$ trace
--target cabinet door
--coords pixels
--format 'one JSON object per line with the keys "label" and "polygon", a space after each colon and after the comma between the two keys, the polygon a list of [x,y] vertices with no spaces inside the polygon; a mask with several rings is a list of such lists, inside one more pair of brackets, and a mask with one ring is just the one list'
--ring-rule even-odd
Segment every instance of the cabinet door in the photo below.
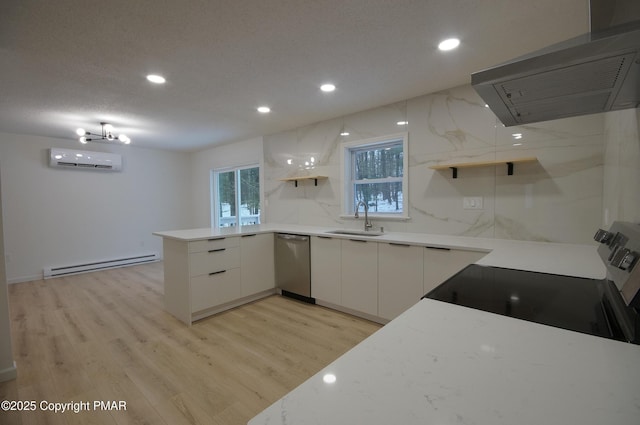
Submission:
{"label": "cabinet door", "polygon": [[272,233],[244,235],[240,238],[240,255],[241,259],[240,263],[242,296],[252,295],[275,287],[274,241]]}
{"label": "cabinet door", "polygon": [[195,277],[191,279],[191,310],[193,313],[223,304],[232,301],[241,297],[240,278],[239,268],[216,272],[210,275],[203,275]]}
{"label": "cabinet door", "polygon": [[425,247],[424,252],[424,275],[423,290],[425,294],[468,265],[476,262],[486,255],[486,252],[458,250]]}
{"label": "cabinet door", "polygon": [[377,251],[378,246],[377,242],[354,240],[341,240],[342,259],[341,264],[341,305],[348,308],[373,315],[378,315],[378,271],[377,262],[378,258]]}
{"label": "cabinet door", "polygon": [[311,239],[310,253],[311,257],[311,296],[317,300],[324,301],[338,305],[341,305],[340,287],[341,281],[341,240],[333,238],[313,236]]}
{"label": "cabinet door", "polygon": [[379,297],[379,308],[378,315],[383,318],[391,320],[419,301],[423,294],[423,247],[413,246],[402,244],[378,243],[378,275]]}

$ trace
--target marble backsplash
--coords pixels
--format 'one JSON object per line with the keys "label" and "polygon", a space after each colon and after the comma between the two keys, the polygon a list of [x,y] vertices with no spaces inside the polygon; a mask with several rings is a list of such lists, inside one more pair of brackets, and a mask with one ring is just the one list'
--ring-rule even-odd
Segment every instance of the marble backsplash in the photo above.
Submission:
{"label": "marble backsplash", "polygon": [[[373,219],[374,226],[384,226],[386,230],[573,243],[589,243],[594,232],[603,222],[604,114],[570,118],[505,129],[470,86],[467,85],[264,137],[265,220],[274,222],[355,228],[363,225],[342,209],[341,145],[345,142],[405,132],[409,134],[409,220]],[[453,179],[450,170],[434,171],[430,166],[445,163],[517,158],[537,157],[539,161],[515,165],[514,175],[508,177],[506,165],[459,169],[457,179]],[[314,187],[313,181],[303,181],[297,186],[279,179],[302,175],[328,175]],[[463,210],[463,196],[483,197],[483,210]],[[398,126],[398,121],[408,121],[408,125]]]}

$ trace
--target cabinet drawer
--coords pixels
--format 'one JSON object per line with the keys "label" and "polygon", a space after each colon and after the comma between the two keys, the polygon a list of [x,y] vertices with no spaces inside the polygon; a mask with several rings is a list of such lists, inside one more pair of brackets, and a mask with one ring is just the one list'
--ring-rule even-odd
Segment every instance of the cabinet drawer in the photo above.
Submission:
{"label": "cabinet drawer", "polygon": [[239,246],[239,237],[221,237],[219,238],[214,238],[203,240],[189,242],[189,253],[200,252],[205,252],[211,250],[223,248],[235,247]]}
{"label": "cabinet drawer", "polygon": [[190,276],[192,277],[219,271],[238,268],[240,264],[240,253],[238,247],[229,247],[227,248],[217,248],[202,252],[193,253],[189,255],[190,269]]}
{"label": "cabinet drawer", "polygon": [[241,298],[240,269],[231,269],[211,275],[202,275],[191,279],[191,311],[193,313],[213,307]]}

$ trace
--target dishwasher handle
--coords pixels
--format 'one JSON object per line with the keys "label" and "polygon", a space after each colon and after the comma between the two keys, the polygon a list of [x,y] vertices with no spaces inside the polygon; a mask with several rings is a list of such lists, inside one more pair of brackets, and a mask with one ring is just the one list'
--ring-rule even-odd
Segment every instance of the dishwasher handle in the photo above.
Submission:
{"label": "dishwasher handle", "polygon": [[297,235],[289,234],[277,234],[277,238],[287,240],[294,241],[298,241],[305,242],[309,240],[308,236]]}

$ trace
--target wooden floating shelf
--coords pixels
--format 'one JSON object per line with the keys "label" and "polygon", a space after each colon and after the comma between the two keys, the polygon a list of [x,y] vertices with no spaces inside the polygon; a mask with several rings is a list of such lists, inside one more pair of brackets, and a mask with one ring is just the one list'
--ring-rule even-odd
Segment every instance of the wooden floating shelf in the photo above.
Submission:
{"label": "wooden floating shelf", "polygon": [[515,163],[536,162],[538,157],[526,157],[528,158],[507,159],[487,161],[471,162],[437,165],[428,167],[431,169],[438,170],[452,169],[452,178],[457,178],[457,174],[458,168],[467,168],[488,166],[506,164],[507,166],[507,175],[513,175],[514,165]]}
{"label": "wooden floating shelf", "polygon": [[299,186],[298,185],[298,181],[307,180],[314,180],[314,185],[317,186],[318,182],[318,180],[323,180],[329,178],[326,176],[305,176],[301,177],[292,177],[288,178],[280,179],[280,181],[292,181],[295,183],[295,187]]}

